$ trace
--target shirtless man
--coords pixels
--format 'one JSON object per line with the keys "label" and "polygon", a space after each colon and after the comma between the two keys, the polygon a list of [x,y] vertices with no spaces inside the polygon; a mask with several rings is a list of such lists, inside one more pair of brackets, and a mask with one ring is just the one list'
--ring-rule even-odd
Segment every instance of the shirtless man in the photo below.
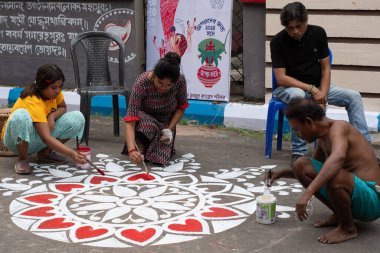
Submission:
{"label": "shirtless man", "polygon": [[339,243],[356,237],[358,232],[354,224],[353,219],[364,221],[372,221],[380,217],[380,181],[380,169],[374,152],[371,146],[362,134],[348,123],[344,121],[334,120],[327,118],[321,106],[311,99],[292,99],[286,110],[286,115],[293,130],[303,139],[310,143],[318,139],[317,146],[312,158],[302,157],[295,161],[293,168],[272,170],[270,184],[280,178],[296,178],[306,189],[296,205],[296,215],[301,221],[307,219],[306,207],[313,194],[333,212],[331,216],[314,224],[315,227],[338,226],[334,229],[317,239],[322,243]]}

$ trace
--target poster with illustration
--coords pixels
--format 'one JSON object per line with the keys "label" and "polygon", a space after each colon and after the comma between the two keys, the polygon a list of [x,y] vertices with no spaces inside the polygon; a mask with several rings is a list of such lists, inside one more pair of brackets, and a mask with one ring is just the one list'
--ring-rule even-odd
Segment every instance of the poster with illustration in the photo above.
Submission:
{"label": "poster with illustration", "polygon": [[178,53],[181,57],[181,61],[182,73],[186,76],[188,95],[189,99],[220,101],[229,101],[230,79],[230,64],[231,60],[230,49],[231,45],[232,13],[233,0],[148,0],[147,9],[147,70],[153,69],[156,62],[168,52],[171,51]]}

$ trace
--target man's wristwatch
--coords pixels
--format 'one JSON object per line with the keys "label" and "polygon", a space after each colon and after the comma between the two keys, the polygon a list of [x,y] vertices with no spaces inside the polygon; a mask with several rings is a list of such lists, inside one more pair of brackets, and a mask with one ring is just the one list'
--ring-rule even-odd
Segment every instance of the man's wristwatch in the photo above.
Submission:
{"label": "man's wristwatch", "polygon": [[314,88],[316,87],[312,84],[310,84],[308,89],[307,92],[311,94],[313,89]]}

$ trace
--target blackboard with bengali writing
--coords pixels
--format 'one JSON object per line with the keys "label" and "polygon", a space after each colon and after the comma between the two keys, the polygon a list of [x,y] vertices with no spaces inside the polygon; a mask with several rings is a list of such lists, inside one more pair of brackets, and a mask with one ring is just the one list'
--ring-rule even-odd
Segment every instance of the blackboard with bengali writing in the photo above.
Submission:
{"label": "blackboard with bengali writing", "polygon": [[[54,63],[61,67],[66,77],[65,88],[75,88],[70,49],[70,42],[78,34],[89,31],[107,31],[119,35],[125,43],[125,69],[126,83],[131,87],[137,75],[143,70],[144,61],[143,36],[144,29],[143,22],[139,21],[143,18],[142,1],[137,0],[111,1],[35,1],[0,1],[0,85],[13,85],[24,86],[33,80],[39,66],[48,63]],[[117,77],[118,48],[112,48],[111,44],[109,55],[110,67],[113,75]],[[81,68],[82,80],[84,80],[86,70]]]}

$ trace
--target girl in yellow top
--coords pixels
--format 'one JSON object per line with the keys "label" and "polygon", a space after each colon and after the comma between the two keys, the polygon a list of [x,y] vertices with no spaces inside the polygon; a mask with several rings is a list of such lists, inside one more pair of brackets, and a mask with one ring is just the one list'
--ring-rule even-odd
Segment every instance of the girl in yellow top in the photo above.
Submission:
{"label": "girl in yellow top", "polygon": [[37,153],[38,161],[59,162],[65,162],[66,158],[53,151],[53,149],[71,158],[75,161],[82,164],[86,162],[85,157],[63,144],[68,140],[77,136],[81,138],[83,132],[85,120],[82,114],[78,111],[66,112],[67,110],[63,95],[61,91],[65,78],[60,68],[53,64],[46,64],[39,68],[34,82],[28,85],[22,92],[19,98],[12,108],[12,112],[3,128],[2,134],[4,145],[10,150],[18,154],[19,160],[14,167],[17,174],[28,174],[32,172],[27,159],[29,154]]}

